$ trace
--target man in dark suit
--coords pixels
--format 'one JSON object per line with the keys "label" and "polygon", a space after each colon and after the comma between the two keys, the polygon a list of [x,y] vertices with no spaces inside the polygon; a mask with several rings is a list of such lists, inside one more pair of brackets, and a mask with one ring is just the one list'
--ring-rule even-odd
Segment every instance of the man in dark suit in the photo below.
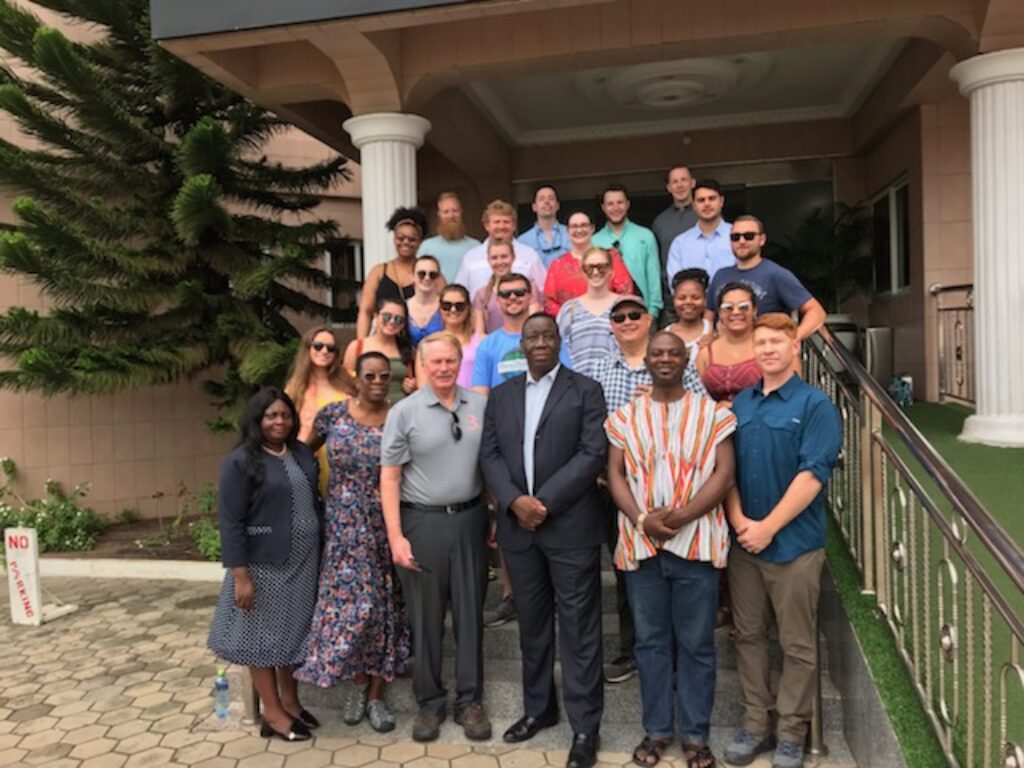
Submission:
{"label": "man in dark suit", "polygon": [[486,407],[480,465],[497,507],[497,536],[516,598],[523,666],[524,716],[504,733],[505,742],[523,742],[559,720],[553,675],[554,658],[554,615],[557,607],[563,680],[563,700],[574,734],[566,768],[590,768],[596,761],[599,728],[603,709],[600,562],[604,531],[596,482],[607,456],[607,442],[602,428],[606,413],[603,393],[598,383],[559,364],[560,336],[552,317],[541,312],[528,318],[523,328],[521,344],[529,369],[492,390]]}

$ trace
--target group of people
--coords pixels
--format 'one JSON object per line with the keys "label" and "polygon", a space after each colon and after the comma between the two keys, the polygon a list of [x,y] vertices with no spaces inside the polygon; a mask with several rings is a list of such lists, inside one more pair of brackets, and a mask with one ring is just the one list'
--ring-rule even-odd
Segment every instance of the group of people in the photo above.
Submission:
{"label": "group of people", "polygon": [[[496,200],[484,209],[485,242],[466,237],[457,197],[446,193],[437,200],[437,236],[425,240],[427,219],[416,209],[399,209],[389,222],[398,256],[371,271],[364,285],[356,337],[343,352],[330,326],[305,333],[285,389],[264,388],[248,403],[239,444],[221,464],[219,511],[226,574],[208,642],[220,657],[249,667],[263,705],[262,734],[292,740],[308,739],[319,723],[299,702],[296,680],[324,687],[343,684],[342,717],[385,733],[396,726],[385,697],[386,684],[410,668],[419,711],[411,729],[415,741],[435,740],[450,709],[441,669],[444,619],[450,609],[455,642],[454,720],[471,740],[491,739],[493,730],[484,706],[483,632],[489,558],[492,545],[501,551],[504,595],[499,620],[519,620],[524,714],[502,736],[507,743],[522,743],[567,715],[573,732],[566,768],[589,768],[596,763],[605,684],[639,674],[644,732],[632,757],[638,766],[654,766],[677,737],[689,767],[706,768],[717,763],[708,743],[716,673],[714,631],[726,615],[734,627],[745,720],[723,757],[742,766],[771,749],[776,768],[800,767],[815,683],[817,601],[825,534],[824,489],[842,442],[840,418],[826,396],[800,378],[799,343],[822,323],[825,313],[792,273],[764,258],[765,226],[753,215],[722,222],[722,193],[714,181],[695,182],[681,165],[669,171],[666,185],[674,203],[647,229],[628,220],[629,194],[620,184],[607,187],[600,200],[607,222],[599,233],[583,211],[559,223],[557,192],[547,185],[532,200],[537,222],[517,239],[514,207]],[[602,546],[611,551],[619,592],[620,652],[604,666],[600,590]],[[769,624],[774,613],[785,660],[776,695],[769,686]],[[562,675],[562,708],[554,682],[556,620]],[[732,600],[718,599],[724,572]]]}

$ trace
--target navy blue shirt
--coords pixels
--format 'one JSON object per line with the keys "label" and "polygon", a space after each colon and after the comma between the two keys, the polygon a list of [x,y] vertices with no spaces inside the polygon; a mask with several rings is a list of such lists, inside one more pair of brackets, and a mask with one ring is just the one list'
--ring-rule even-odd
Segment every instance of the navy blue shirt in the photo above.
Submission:
{"label": "navy blue shirt", "polygon": [[749,286],[754,292],[757,303],[757,312],[759,316],[769,313],[778,312],[789,313],[796,310],[813,297],[796,276],[788,269],[768,259],[763,259],[759,264],[750,269],[742,270],[735,266],[721,268],[714,275],[707,292],[708,308],[713,311],[717,311],[723,288],[730,283],[737,282]]}
{"label": "navy blue shirt", "polygon": [[842,425],[836,408],[824,393],[795,374],[780,388],[764,396],[761,382],[739,393],[731,405],[738,422],[734,440],[736,456],[736,478],[744,515],[755,521],[768,517],[798,473],[809,471],[822,483],[822,489],[808,507],[777,533],[770,545],[757,556],[767,562],[786,563],[806,553],[823,547],[825,543],[825,489],[842,444]]}

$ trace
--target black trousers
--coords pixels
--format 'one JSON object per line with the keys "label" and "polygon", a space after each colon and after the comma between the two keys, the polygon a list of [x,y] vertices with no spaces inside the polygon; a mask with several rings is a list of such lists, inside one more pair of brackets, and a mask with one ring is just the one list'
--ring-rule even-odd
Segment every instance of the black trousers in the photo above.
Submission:
{"label": "black trousers", "polygon": [[601,547],[568,550],[547,548],[535,542],[528,550],[516,552],[503,550],[504,561],[512,583],[518,617],[522,658],[525,715],[540,718],[554,717],[558,712],[554,681],[555,641],[554,619],[557,610],[559,647],[562,667],[564,706],[574,733],[597,735],[603,711],[603,687],[600,585]]}
{"label": "black trousers", "polygon": [[475,507],[453,514],[420,511],[403,508],[401,512],[402,531],[410,542],[416,561],[428,571],[418,572],[398,568],[411,625],[415,660],[413,687],[419,706],[441,712],[446,709],[447,692],[442,683],[442,653],[445,612],[450,601],[456,647],[455,670],[456,691],[455,712],[475,701],[481,701],[483,694],[483,606],[486,595],[488,551],[486,543],[489,525],[487,506],[482,503]]}
{"label": "black trousers", "polygon": [[[632,611],[629,605],[623,572],[613,568],[616,582],[616,605],[618,621],[619,643],[618,656],[634,657],[635,633]],[[614,552],[618,539],[618,509],[607,488],[603,486],[600,490],[603,506],[602,513],[606,527],[606,542],[610,553],[614,558]]]}

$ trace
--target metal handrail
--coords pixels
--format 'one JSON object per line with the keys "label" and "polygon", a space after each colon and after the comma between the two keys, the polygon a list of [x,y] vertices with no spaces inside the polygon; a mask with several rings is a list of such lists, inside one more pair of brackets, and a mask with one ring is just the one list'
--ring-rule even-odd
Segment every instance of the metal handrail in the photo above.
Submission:
{"label": "metal handrail", "polygon": [[861,391],[878,410],[884,420],[899,436],[904,444],[981,541],[1018,589],[1024,592],[1024,551],[1016,544],[939,454],[931,446],[907,417],[893,402],[881,385],[871,377],[856,358],[823,327],[817,332],[828,350],[840,360]]}

